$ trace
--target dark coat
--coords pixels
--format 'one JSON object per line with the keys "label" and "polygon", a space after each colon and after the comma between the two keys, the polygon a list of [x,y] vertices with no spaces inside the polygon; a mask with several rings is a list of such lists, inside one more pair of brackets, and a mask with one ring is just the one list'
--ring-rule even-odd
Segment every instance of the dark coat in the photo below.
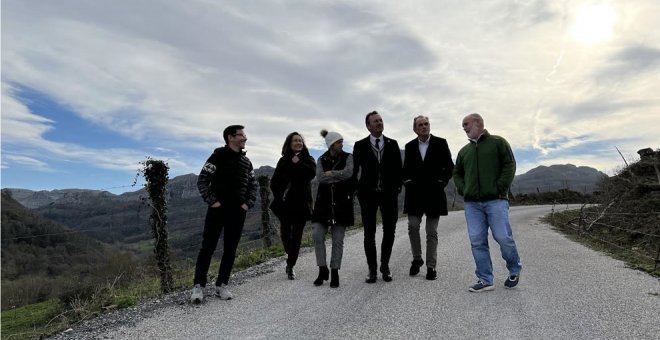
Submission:
{"label": "dark coat", "polygon": [[270,187],[274,198],[270,206],[271,209],[279,219],[308,221],[311,217],[313,200],[311,190],[311,180],[315,177],[316,171],[316,164],[313,158],[308,154],[300,154],[298,163],[293,163],[292,156],[281,157],[278,162],[271,180]]}
{"label": "dark coat", "polygon": [[429,217],[435,217],[448,214],[446,195],[444,189],[451,177],[454,166],[449,148],[445,139],[431,135],[427,151],[423,161],[419,149],[419,142],[417,138],[405,144],[405,157],[403,169],[403,181],[406,188],[404,206],[404,213],[417,216],[425,214]]}
{"label": "dark coat", "polygon": [[[383,191],[397,194],[400,192],[402,180],[402,166],[401,153],[397,141],[383,136],[383,141],[384,145],[382,158],[380,164],[373,150],[369,135],[367,137],[355,143],[353,152],[354,158],[354,173],[359,183],[357,185],[358,194],[376,191],[379,179],[382,178]],[[357,177],[360,170],[361,172],[359,179]]]}
{"label": "dark coat", "polygon": [[243,151],[237,152],[226,146],[214,150],[213,154],[207,160],[198,177],[197,186],[200,193],[205,202],[209,205],[218,202],[225,206],[230,206],[237,207],[245,203],[249,208],[253,207],[256,201],[256,187],[257,187],[252,164]]}
{"label": "dark coat", "polygon": [[332,225],[337,224],[345,226],[352,226],[354,222],[353,197],[355,189],[354,180],[352,173],[352,169],[348,169],[346,165],[353,165],[348,160],[353,158],[351,154],[343,152],[337,157],[331,157],[329,152],[325,152],[319,159],[317,163],[317,173],[321,174],[327,171],[340,171],[345,169],[349,172],[346,179],[338,182],[330,183],[323,183],[319,182],[312,219],[312,222],[322,223],[328,225]]}

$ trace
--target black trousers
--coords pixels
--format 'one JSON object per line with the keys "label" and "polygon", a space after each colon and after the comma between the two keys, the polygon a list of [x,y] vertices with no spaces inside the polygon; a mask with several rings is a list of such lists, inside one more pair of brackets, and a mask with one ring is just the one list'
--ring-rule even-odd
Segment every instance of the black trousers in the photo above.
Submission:
{"label": "black trousers", "polygon": [[380,208],[383,225],[383,237],[381,247],[381,267],[388,267],[394,241],[395,237],[396,224],[398,219],[398,193],[394,192],[359,192],[358,197],[361,209],[363,228],[364,226],[364,245],[368,266],[370,271],[375,271],[377,268],[377,252],[375,239],[377,222],[377,210]]}
{"label": "black trousers", "polygon": [[245,220],[246,215],[246,211],[239,206],[235,207],[228,207],[222,206],[218,208],[208,208],[205,221],[202,243],[197,259],[194,280],[194,284],[200,284],[203,288],[207,282],[207,273],[222,230],[224,229],[223,246],[223,253],[215,286],[228,283],[234,263],[238,244],[239,243]]}
{"label": "black trousers", "polygon": [[304,228],[307,222],[303,220],[290,220],[285,218],[280,220],[280,233],[281,239],[284,249],[287,254],[287,265],[292,267],[296,264],[299,254]]}

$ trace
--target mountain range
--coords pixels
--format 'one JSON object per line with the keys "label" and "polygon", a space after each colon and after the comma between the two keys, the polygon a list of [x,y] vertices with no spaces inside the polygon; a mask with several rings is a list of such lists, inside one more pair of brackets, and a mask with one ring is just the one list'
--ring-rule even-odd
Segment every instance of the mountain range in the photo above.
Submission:
{"label": "mountain range", "polygon": [[562,189],[567,189],[581,193],[586,194],[592,193],[598,190],[598,185],[607,175],[593,168],[584,166],[579,167],[571,164],[560,165],[542,166],[534,168],[523,174],[516,176],[511,186],[511,190],[514,195],[521,194],[539,192],[553,192]]}
{"label": "mountain range", "polygon": [[[46,191],[34,191],[23,189],[2,189],[9,195],[36,214],[103,242],[136,251],[146,251],[150,249],[152,237],[148,218],[150,211],[146,189],[142,189],[117,195],[105,191],[76,189],[69,189]],[[198,249],[205,215],[206,205],[200,197],[196,186],[197,178],[196,174],[187,174],[170,179],[167,186],[168,212],[168,228],[170,232],[170,246],[181,255],[192,257]],[[512,186],[512,194],[552,191],[568,189],[584,193],[590,193],[596,190],[598,182],[607,175],[593,168],[568,165],[540,166],[516,177]],[[243,241],[258,239],[261,234],[261,202],[257,199],[257,204],[248,214],[244,230]],[[463,204],[462,197],[456,195],[453,181],[449,182],[446,191],[450,209],[461,209]],[[254,171],[257,176],[265,175],[271,177],[275,169],[269,166],[262,166]],[[401,209],[404,194],[399,197]]]}

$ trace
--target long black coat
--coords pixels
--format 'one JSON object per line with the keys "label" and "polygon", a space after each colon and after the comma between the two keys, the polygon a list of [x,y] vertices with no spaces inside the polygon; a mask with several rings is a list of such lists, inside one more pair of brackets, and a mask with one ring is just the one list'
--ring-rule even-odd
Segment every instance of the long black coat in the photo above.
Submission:
{"label": "long black coat", "polygon": [[272,178],[270,187],[274,198],[270,208],[280,220],[286,219],[287,220],[307,221],[311,218],[312,210],[312,205],[311,180],[315,177],[316,171],[316,164],[313,158],[308,154],[305,155],[301,154],[297,163],[293,163],[292,157],[287,156],[281,157],[277,164]]}
{"label": "long black coat", "polygon": [[378,183],[379,177],[382,177],[383,190],[390,193],[399,194],[401,187],[402,163],[400,150],[397,141],[383,136],[384,149],[380,164],[373,150],[369,136],[355,143],[353,152],[354,160],[354,172],[357,179],[358,172],[361,172],[357,186],[358,194],[375,191]]}
{"label": "long black coat", "polygon": [[425,213],[429,217],[435,217],[448,214],[446,195],[444,189],[451,177],[454,165],[448,145],[445,139],[431,135],[429,145],[423,161],[419,149],[419,140],[416,138],[405,145],[405,158],[403,168],[403,177],[405,188],[404,214],[420,216]]}

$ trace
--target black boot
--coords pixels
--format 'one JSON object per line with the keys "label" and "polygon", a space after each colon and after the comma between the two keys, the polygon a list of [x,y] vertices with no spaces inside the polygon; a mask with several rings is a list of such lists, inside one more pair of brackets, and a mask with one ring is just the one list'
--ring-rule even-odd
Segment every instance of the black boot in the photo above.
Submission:
{"label": "black boot", "polygon": [[381,271],[383,279],[386,282],[390,282],[393,280],[391,272],[388,265],[381,265],[380,271]]}
{"label": "black boot", "polygon": [[329,271],[327,266],[319,266],[319,274],[317,278],[313,283],[315,286],[319,286],[323,284],[323,281],[327,281],[329,278]]}
{"label": "black boot", "polygon": [[377,279],[377,273],[376,269],[371,269],[370,268],[369,273],[365,281],[365,282],[370,284],[375,283],[376,283]]}
{"label": "black boot", "polygon": [[296,277],[295,272],[293,268],[293,266],[288,266],[287,264],[286,270],[285,270],[289,280],[295,280]]}
{"label": "black boot", "polygon": [[331,275],[330,286],[331,288],[335,288],[339,287],[339,282],[338,269],[331,269]]}

